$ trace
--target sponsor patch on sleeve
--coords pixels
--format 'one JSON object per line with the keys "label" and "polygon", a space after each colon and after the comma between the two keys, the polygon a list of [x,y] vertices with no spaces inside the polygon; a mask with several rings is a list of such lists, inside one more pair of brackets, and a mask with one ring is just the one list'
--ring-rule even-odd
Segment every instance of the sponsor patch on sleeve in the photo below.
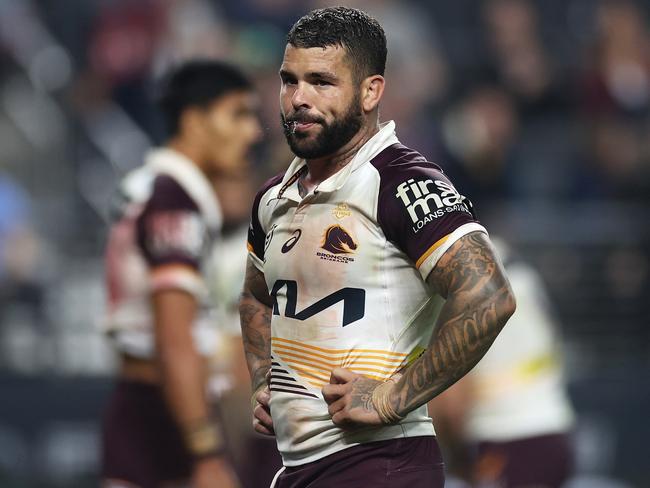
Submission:
{"label": "sponsor patch on sleeve", "polygon": [[397,185],[395,196],[402,204],[406,210],[414,233],[418,232],[426,226],[445,216],[446,214],[456,212],[465,212],[472,218],[471,204],[466,198],[458,192],[450,182],[440,179],[422,178],[410,178]]}
{"label": "sponsor patch on sleeve", "polygon": [[206,232],[206,227],[198,213],[190,211],[162,211],[151,214],[145,223],[146,231],[146,246],[149,253],[155,260],[163,260],[167,257],[174,256],[182,256],[191,260],[200,260],[204,244]]}
{"label": "sponsor patch on sleeve", "polygon": [[459,234],[454,232],[465,224],[478,223],[471,202],[459,192],[437,166],[431,163],[423,163],[404,169],[397,167],[386,167],[381,174],[382,181],[379,195],[378,220],[387,237],[391,241],[409,257],[419,270],[426,261],[426,268],[432,269],[430,257],[435,249],[447,248],[452,244],[451,237]]}

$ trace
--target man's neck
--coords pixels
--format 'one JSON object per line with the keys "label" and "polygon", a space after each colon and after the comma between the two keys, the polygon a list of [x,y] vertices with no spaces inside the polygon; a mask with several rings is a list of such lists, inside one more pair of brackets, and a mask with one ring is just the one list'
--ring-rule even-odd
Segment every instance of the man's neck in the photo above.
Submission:
{"label": "man's neck", "polygon": [[324,158],[318,159],[306,160],[308,171],[300,178],[299,185],[301,191],[306,193],[310,191],[323,181],[336,173],[350,163],[356,154],[379,130],[379,122],[363,127],[350,141],[334,154]]}
{"label": "man's neck", "polygon": [[170,148],[184,156],[200,169],[207,176],[209,176],[204,164],[201,156],[196,149],[195,145],[187,143],[183,139],[179,138],[173,138],[167,142],[166,147]]}

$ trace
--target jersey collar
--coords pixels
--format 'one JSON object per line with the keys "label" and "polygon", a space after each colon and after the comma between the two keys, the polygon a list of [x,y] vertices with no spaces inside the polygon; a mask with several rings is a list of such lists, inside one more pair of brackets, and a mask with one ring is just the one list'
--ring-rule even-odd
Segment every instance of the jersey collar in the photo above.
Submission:
{"label": "jersey collar", "polygon": [[[389,121],[381,124],[379,131],[361,147],[350,162],[342,169],[319,184],[317,187],[317,192],[332,192],[338,190],[345,184],[351,173],[355,171],[364,164],[371,160],[382,151],[388,147],[399,142],[396,136],[394,121]],[[298,193],[297,182],[300,172],[304,171],[304,167],[307,163],[304,159],[295,157],[289,167],[279,187],[280,188],[278,198],[289,198],[298,201],[302,200]]]}
{"label": "jersey collar", "polygon": [[170,176],[176,180],[197,204],[209,227],[218,229],[222,223],[222,214],[220,206],[211,185],[201,170],[188,158],[182,154],[170,148],[163,147],[151,150],[145,157],[145,164],[157,173],[163,173]]}

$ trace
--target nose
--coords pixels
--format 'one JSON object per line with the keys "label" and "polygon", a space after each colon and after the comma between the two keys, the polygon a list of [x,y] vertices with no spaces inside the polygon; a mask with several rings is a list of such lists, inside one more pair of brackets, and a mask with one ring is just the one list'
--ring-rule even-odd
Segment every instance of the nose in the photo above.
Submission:
{"label": "nose", "polygon": [[291,98],[292,105],[295,110],[302,108],[311,108],[311,104],[309,102],[308,89],[308,85],[303,82],[298,82],[295,88]]}

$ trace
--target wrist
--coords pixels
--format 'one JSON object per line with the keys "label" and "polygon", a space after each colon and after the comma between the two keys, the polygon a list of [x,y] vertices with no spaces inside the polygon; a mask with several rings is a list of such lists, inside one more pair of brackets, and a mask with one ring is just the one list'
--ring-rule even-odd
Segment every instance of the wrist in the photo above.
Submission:
{"label": "wrist", "polygon": [[211,458],[215,458],[223,455],[225,451],[225,440],[219,426],[209,419],[205,418],[195,422],[183,429],[183,434],[186,446],[190,454],[196,462]]}
{"label": "wrist", "polygon": [[388,380],[387,382],[381,383],[373,390],[372,397],[372,403],[382,422],[387,425],[395,424],[403,420],[404,416],[399,414],[395,408],[393,400],[395,387],[396,383],[392,380]]}

